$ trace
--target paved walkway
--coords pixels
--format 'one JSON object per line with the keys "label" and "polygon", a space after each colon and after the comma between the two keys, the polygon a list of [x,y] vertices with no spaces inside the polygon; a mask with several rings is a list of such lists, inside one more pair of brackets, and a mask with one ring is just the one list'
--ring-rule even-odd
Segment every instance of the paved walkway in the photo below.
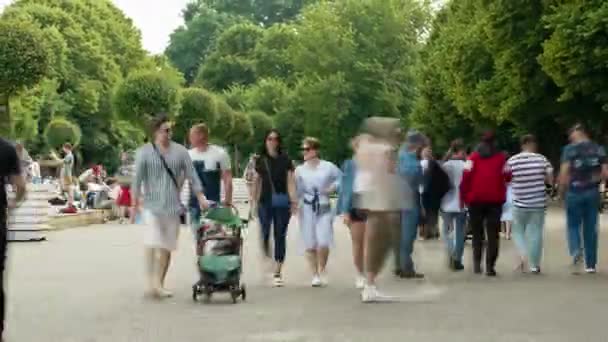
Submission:
{"label": "paved walkway", "polygon": [[[297,226],[291,228],[285,288],[270,288],[262,278],[255,224],[246,244],[245,280],[249,291],[248,302],[235,305],[225,296],[218,295],[211,304],[192,303],[191,286],[195,280],[194,249],[189,230],[182,231],[180,248],[168,278],[169,285],[175,292],[175,297],[162,303],[144,300],[142,296],[143,274],[141,236],[143,226],[102,225],[49,233],[47,242],[10,244],[8,341],[85,342],[226,341],[292,342],[317,341],[447,341],[454,342],[605,341],[605,317],[607,298],[608,269],[594,276],[572,276],[568,274],[563,215],[552,211],[548,221],[547,245],[542,276],[521,275],[512,273],[514,250],[511,241],[503,241],[498,268],[499,278],[493,279],[471,275],[470,270],[456,274],[446,271],[442,244],[436,241],[416,243],[416,260],[428,279],[424,281],[395,280],[387,271],[381,281],[384,290],[393,294],[410,295],[429,289],[441,289],[442,295],[433,301],[366,305],[360,303],[358,293],[353,287],[354,273],[350,258],[350,244],[347,230],[341,224],[336,227],[336,247],[330,261],[331,286],[321,289],[311,289],[304,258],[298,254]],[[600,249],[607,250],[608,239],[604,233]],[[608,254],[601,253],[602,264],[606,268]],[[468,245],[466,258],[469,267],[470,249]]]}

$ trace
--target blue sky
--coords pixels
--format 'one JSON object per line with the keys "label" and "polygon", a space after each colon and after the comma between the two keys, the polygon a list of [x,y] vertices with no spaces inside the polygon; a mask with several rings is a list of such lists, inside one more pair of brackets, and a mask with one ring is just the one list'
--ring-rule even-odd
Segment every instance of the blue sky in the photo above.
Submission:
{"label": "blue sky", "polygon": [[[111,0],[132,19],[137,27],[141,30],[143,38],[143,45],[145,49],[153,53],[158,53],[163,52],[168,42],[170,33],[182,23],[181,15],[181,11],[190,0]],[[12,2],[12,0],[0,0],[0,10],[4,7]]]}

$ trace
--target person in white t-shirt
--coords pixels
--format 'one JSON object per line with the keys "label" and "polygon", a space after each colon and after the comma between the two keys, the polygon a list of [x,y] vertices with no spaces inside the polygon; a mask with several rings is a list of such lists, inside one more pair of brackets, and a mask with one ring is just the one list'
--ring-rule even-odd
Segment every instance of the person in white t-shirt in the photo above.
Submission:
{"label": "person in white t-shirt", "polygon": [[442,166],[443,169],[450,179],[451,185],[450,191],[442,197],[441,206],[441,215],[443,223],[443,229],[442,233],[446,246],[448,256],[449,268],[455,271],[459,271],[464,269],[462,261],[464,249],[465,237],[465,229],[466,215],[463,204],[460,197],[460,185],[465,167],[466,152],[464,147],[460,140],[455,140],[450,148],[450,152]]}
{"label": "person in white t-shirt", "polygon": [[[209,144],[209,128],[204,124],[197,124],[191,128],[189,137],[192,148],[188,151],[193,163],[195,170],[203,188],[203,192],[207,200],[218,203],[221,203],[221,189],[223,184],[225,194],[223,203],[228,206],[232,205],[232,177],[230,157],[226,151],[220,146]],[[195,235],[198,228],[201,212],[196,197],[191,195],[189,200],[190,216],[192,228]]]}

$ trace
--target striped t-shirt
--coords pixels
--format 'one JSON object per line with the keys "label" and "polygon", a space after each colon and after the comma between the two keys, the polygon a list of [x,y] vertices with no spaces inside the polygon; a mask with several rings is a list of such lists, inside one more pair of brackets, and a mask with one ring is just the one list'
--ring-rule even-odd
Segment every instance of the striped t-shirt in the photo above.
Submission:
{"label": "striped t-shirt", "polygon": [[553,173],[553,168],[547,159],[540,154],[527,152],[523,152],[514,156],[509,159],[506,166],[508,170],[512,175],[512,179],[511,184],[513,192],[513,204],[517,207],[523,208],[538,209],[546,207],[546,188],[545,184],[546,176]]}
{"label": "striped t-shirt", "polygon": [[192,161],[185,147],[176,143],[171,142],[166,152],[163,156],[167,165],[172,171],[177,180],[179,191],[176,187],[168,172],[163,165],[160,157],[158,153],[150,143],[143,146],[137,151],[135,165],[135,175],[132,187],[132,196],[137,198],[143,190],[144,208],[155,214],[163,214],[175,216],[181,214],[181,188],[185,180],[189,181],[195,192],[202,192],[201,184],[194,169]]}

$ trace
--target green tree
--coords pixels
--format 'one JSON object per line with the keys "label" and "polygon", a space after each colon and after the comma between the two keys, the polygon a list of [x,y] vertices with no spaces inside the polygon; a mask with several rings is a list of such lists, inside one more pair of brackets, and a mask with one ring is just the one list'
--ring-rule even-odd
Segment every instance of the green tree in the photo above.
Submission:
{"label": "green tree", "polygon": [[[39,135],[26,142],[31,153],[38,153],[37,148],[44,148],[44,143],[40,137],[49,121],[56,115],[64,117],[79,125],[85,138],[80,145],[85,164],[92,161],[109,165],[118,158],[122,139],[112,125],[115,118],[112,105],[112,97],[116,87],[129,73],[151,63],[141,45],[141,35],[130,20],[108,0],[17,0],[5,8],[0,18],[0,22],[15,21],[27,22],[40,29],[49,54],[50,68],[46,76],[39,85],[13,98],[16,110],[14,116],[20,118],[30,118],[35,121]],[[21,120],[18,125],[29,120]]]}
{"label": "green tree", "polygon": [[179,113],[176,119],[176,125],[174,135],[175,140],[181,142],[185,142],[188,131],[193,125],[200,123],[204,123],[208,125],[208,127],[214,127],[218,114],[217,104],[215,96],[206,90],[199,88],[188,88],[181,91],[181,104]]}
{"label": "green tree", "polygon": [[219,90],[224,90],[233,85],[246,85],[254,83],[256,78],[255,71],[254,50],[257,42],[264,33],[261,28],[252,24],[243,23],[233,26],[226,30],[219,36],[215,47],[199,70],[199,72],[195,83],[210,89]]}
{"label": "green tree", "polygon": [[210,7],[215,9],[220,12],[233,14],[245,17],[262,26],[267,27],[273,24],[288,21],[292,19],[298,15],[300,11],[305,5],[316,2],[316,0],[198,0],[187,8],[190,17],[196,8],[205,7]]}
{"label": "green tree", "polygon": [[12,136],[12,121],[9,103],[9,98],[19,91],[36,84],[47,74],[49,67],[49,56],[40,31],[36,27],[29,23],[14,21],[0,21],[0,136]]}
{"label": "green tree", "polygon": [[274,125],[273,120],[270,116],[263,112],[259,111],[253,111],[248,113],[251,123],[253,132],[252,133],[252,137],[251,139],[253,147],[250,152],[254,151],[256,147],[255,146],[263,141],[266,132],[273,128]]}
{"label": "green tree", "polygon": [[116,110],[120,117],[132,122],[147,123],[149,119],[159,113],[165,113],[169,115],[174,115],[178,105],[178,96],[179,84],[176,84],[156,71],[142,71],[131,74],[118,88],[115,95],[114,102]]}
{"label": "green tree", "polygon": [[608,110],[608,91],[607,87],[608,67],[605,62],[608,57],[608,43],[606,18],[608,17],[608,2],[595,0],[589,1],[557,2],[556,6],[549,9],[543,19],[543,23],[550,33],[543,43],[543,52],[538,58],[543,69],[560,88],[559,101],[563,103],[576,103],[576,108],[569,108],[560,115],[569,117],[568,123],[578,120],[586,121],[593,130],[599,135],[603,135],[608,128],[608,121],[606,114]]}
{"label": "green tree", "polygon": [[257,83],[249,87],[245,92],[243,100],[244,102],[244,107],[249,110],[259,110],[273,116],[277,114],[280,110],[286,106],[290,92],[290,90],[284,82],[277,79],[260,79]]}
{"label": "green tree", "polygon": [[231,133],[235,125],[236,117],[235,111],[221,98],[216,98],[217,108],[217,118],[211,132],[212,138],[220,141],[221,142],[228,142]]}
{"label": "green tree", "polygon": [[195,3],[190,3],[184,12],[185,23],[174,31],[171,35],[169,44],[165,51],[165,53],[176,67],[184,74],[187,84],[191,84],[194,80],[200,65],[205,61],[208,55],[212,50],[218,36],[229,27],[245,19],[229,14],[219,12],[216,10],[203,5],[195,6]]}
{"label": "green tree", "polygon": [[253,132],[252,122],[249,115],[239,111],[234,111],[234,125],[228,136],[226,137],[226,141],[232,146],[233,152],[233,163],[235,172],[240,175],[242,171],[240,168],[240,161],[242,158],[243,149],[247,149],[250,145]]}
{"label": "green tree", "polygon": [[271,27],[265,30],[263,35],[258,42],[254,50],[255,60],[255,66],[258,77],[265,78],[275,78],[287,80],[291,80],[293,73],[293,66],[289,52],[289,47],[296,43],[298,35],[296,30],[293,25],[279,24]]}
{"label": "green tree", "polygon": [[57,117],[48,124],[44,132],[45,140],[49,148],[58,149],[65,143],[71,143],[74,147],[79,145],[82,135],[81,131],[78,125],[64,118]]}

